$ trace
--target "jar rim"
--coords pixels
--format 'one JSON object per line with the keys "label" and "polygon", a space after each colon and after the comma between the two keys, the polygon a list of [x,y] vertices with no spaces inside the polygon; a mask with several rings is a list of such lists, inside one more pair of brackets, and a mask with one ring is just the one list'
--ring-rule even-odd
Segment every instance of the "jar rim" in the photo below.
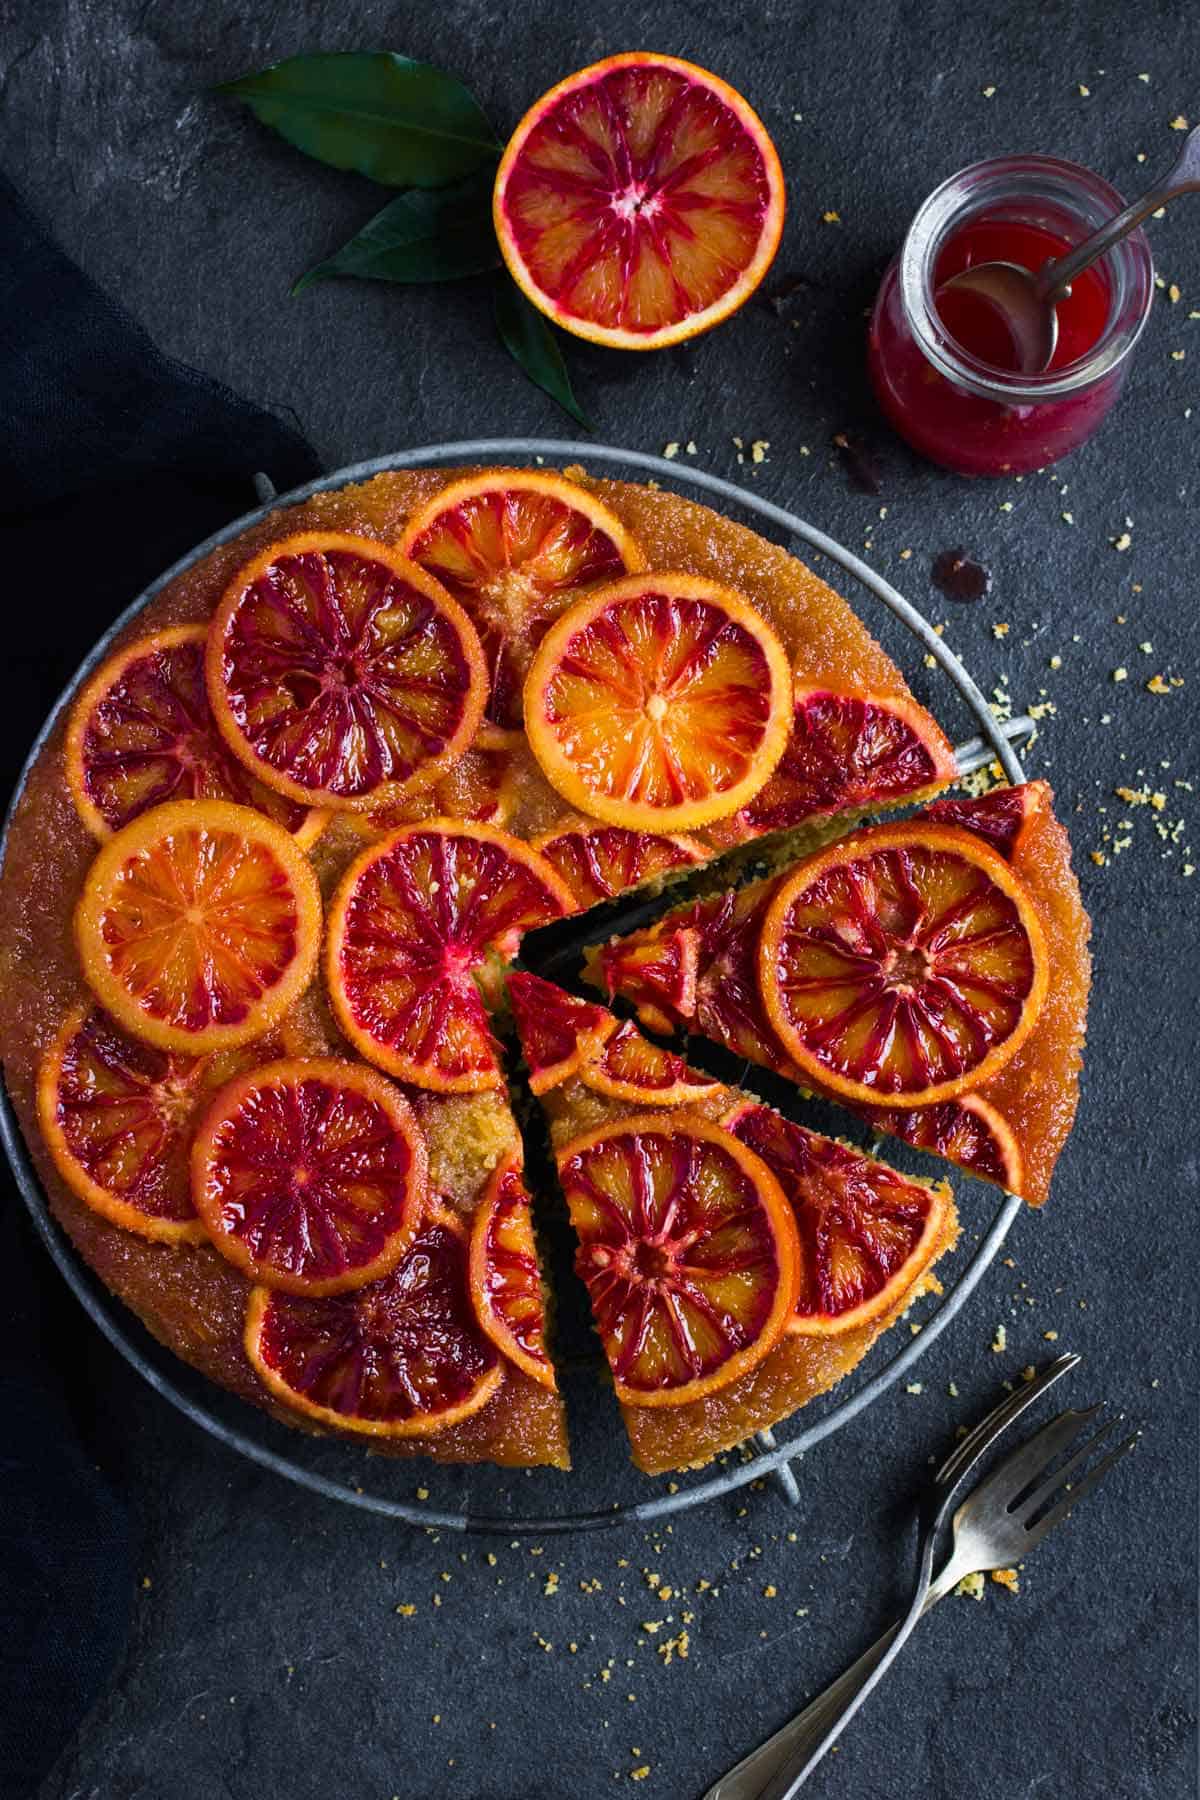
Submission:
{"label": "jar rim", "polygon": [[1042,197],[1065,204],[1101,209],[1089,231],[1123,208],[1127,202],[1106,180],[1082,165],[1050,155],[1029,154],[988,159],[969,165],[944,180],[924,201],[909,226],[900,253],[900,295],[908,323],[923,353],[942,374],[978,395],[1010,405],[1033,404],[1077,392],[1112,372],[1129,355],[1144,327],[1153,300],[1154,278],[1150,247],[1140,227],[1107,252],[1102,260],[1112,279],[1113,305],[1103,334],[1086,354],[1052,373],[1014,375],[971,355],[946,329],[935,309],[933,277],[937,256],[950,230],[971,212],[984,210],[989,189],[992,203],[1004,199],[1006,184],[1014,196]]}

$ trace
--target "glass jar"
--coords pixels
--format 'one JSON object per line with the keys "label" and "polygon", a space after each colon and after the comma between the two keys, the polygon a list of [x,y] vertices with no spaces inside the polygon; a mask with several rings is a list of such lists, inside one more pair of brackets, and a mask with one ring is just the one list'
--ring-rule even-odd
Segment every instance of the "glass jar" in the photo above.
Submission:
{"label": "glass jar", "polygon": [[938,287],[971,261],[1040,262],[1073,246],[1124,207],[1123,199],[1107,182],[1081,166],[1054,157],[1029,155],[998,158],[970,166],[947,180],[923,203],[881,285],[869,327],[869,367],[878,402],[895,429],[922,455],[962,474],[999,476],[1030,472],[1057,460],[1090,438],[1115,403],[1153,298],[1154,280],[1149,246],[1139,228],[1082,275],[1059,312],[1060,344],[1052,367],[1037,375],[1021,374],[971,352],[951,334],[937,304]]}

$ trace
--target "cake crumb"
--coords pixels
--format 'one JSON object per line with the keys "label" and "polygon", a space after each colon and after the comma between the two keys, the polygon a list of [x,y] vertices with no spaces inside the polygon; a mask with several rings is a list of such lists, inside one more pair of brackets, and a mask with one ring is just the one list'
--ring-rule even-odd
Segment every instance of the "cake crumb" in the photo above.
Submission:
{"label": "cake crumb", "polygon": [[398,1614],[405,1617],[410,1617],[415,1615],[417,1609],[414,1603],[403,1603],[396,1605],[394,1610]]}
{"label": "cake crumb", "polygon": [[1156,674],[1147,681],[1146,686],[1147,691],[1156,695],[1164,695],[1169,693],[1170,689],[1168,684],[1160,674]]}
{"label": "cake crumb", "polygon": [[1007,1347],[1006,1326],[1002,1323],[997,1326],[995,1337],[991,1345],[992,1352],[998,1354],[1003,1353]]}
{"label": "cake crumb", "polygon": [[923,1391],[923,1384],[919,1382],[906,1383],[906,1393],[913,1395],[920,1395]]}
{"label": "cake crumb", "polygon": [[679,442],[674,440],[664,444],[663,455],[666,460],[674,460],[678,455],[680,446]]}
{"label": "cake crumb", "polygon": [[991,1581],[1003,1587],[1014,1596],[1018,1595],[1020,1591],[1017,1569],[1012,1567],[998,1568],[991,1571]]}
{"label": "cake crumb", "polygon": [[1119,666],[1112,671],[1111,679],[1115,683],[1121,683],[1128,679],[1128,670],[1123,666]]}
{"label": "cake crumb", "polygon": [[840,214],[835,210],[826,210],[822,216],[823,222],[827,224],[841,223]]}
{"label": "cake crumb", "polygon": [[954,1592],[956,1596],[970,1597],[976,1600],[982,1600],[984,1592],[984,1579],[982,1573],[974,1572],[963,1577],[955,1587]]}

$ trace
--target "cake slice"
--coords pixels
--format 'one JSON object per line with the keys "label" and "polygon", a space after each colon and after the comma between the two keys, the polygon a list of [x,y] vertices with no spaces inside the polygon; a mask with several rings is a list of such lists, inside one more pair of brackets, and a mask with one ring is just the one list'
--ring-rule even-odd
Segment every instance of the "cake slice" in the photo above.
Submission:
{"label": "cake slice", "polygon": [[950,1188],[904,1177],[854,1148],[799,1126],[741,1089],[715,1081],[644,1037],[635,1025],[530,973],[508,975],[510,1005],[534,1092],[540,1098],[578,1246],[577,1269],[587,1286],[636,1464],[650,1474],[700,1465],[782,1419],[848,1374],[915,1297],[936,1284],[932,1266],[958,1235]]}
{"label": "cake slice", "polygon": [[1050,788],[1041,780],[976,798],[938,800],[908,821],[859,830],[778,875],[669,913],[654,926],[591,952],[587,979],[632,1003],[649,1029],[696,1033],[854,1111],[880,1128],[1041,1205],[1076,1109],[1090,980],[1089,925],[1071,866],[1068,836],[1054,814]]}

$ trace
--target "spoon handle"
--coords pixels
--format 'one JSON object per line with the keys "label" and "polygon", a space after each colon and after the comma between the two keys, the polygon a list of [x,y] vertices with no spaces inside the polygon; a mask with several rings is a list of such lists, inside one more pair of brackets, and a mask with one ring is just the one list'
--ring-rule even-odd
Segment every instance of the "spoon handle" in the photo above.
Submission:
{"label": "spoon handle", "polygon": [[1069,253],[1046,264],[1036,277],[1038,297],[1048,301],[1058,299],[1073,280],[1111,247],[1173,198],[1184,193],[1200,190],[1200,126],[1196,126],[1186,137],[1179,156],[1168,172],[1152,189],[1131,203]]}

